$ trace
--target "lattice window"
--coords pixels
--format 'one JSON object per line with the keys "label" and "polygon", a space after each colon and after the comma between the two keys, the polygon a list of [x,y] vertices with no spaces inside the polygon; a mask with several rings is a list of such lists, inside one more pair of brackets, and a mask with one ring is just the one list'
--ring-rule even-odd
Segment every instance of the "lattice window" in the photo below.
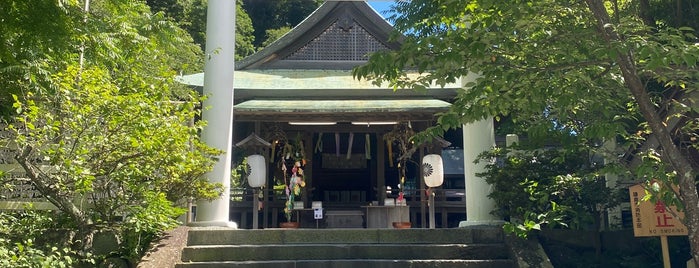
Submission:
{"label": "lattice window", "polygon": [[353,20],[349,21],[338,20],[317,37],[284,59],[289,60],[303,60],[354,61],[367,60],[367,54],[371,52],[390,49],[380,42]]}

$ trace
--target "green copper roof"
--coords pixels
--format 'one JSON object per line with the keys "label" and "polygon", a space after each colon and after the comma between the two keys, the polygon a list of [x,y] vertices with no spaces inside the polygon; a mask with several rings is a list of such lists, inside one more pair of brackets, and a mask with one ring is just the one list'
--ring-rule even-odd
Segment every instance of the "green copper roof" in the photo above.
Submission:
{"label": "green copper roof", "polygon": [[[311,87],[314,88],[355,88],[359,89],[364,88],[378,88],[365,80],[360,81],[354,80],[350,71],[334,70],[256,70],[254,71],[236,71],[234,74],[234,88],[259,89],[302,89]],[[203,86],[204,80],[204,73],[199,73],[180,77],[179,80],[186,84],[196,86]]]}
{"label": "green copper roof", "polygon": [[430,99],[415,100],[409,99],[407,100],[251,100],[235,105],[235,112],[265,112],[288,113],[312,113],[316,112],[329,113],[337,113],[356,112],[369,113],[392,112],[410,112],[418,109],[423,110],[427,109],[442,110],[448,109],[451,104],[442,100]]}
{"label": "green copper roof", "polygon": [[[289,89],[369,89],[388,88],[387,86],[379,87],[372,84],[371,81],[364,80],[358,81],[352,75],[351,71],[345,70],[301,70],[271,69],[270,70],[238,71],[234,72],[234,88],[249,89],[274,89],[278,90]],[[195,74],[176,77],[179,82],[189,85],[202,87],[204,83],[204,73],[199,73]],[[445,88],[459,88],[458,84],[455,83],[445,86]],[[433,88],[441,88],[438,86],[433,86]]]}

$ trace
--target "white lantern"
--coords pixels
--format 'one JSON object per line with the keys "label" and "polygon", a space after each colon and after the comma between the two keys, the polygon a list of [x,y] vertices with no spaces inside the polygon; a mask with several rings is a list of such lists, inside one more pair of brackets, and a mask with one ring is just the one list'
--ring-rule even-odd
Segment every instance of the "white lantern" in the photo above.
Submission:
{"label": "white lantern", "polygon": [[260,187],[264,186],[266,178],[266,168],[264,156],[255,154],[257,155],[251,155],[247,157],[247,167],[246,165],[248,176],[248,182],[250,186],[254,188],[256,187]]}
{"label": "white lantern", "polygon": [[424,178],[425,184],[429,187],[438,187],[442,185],[443,181],[444,174],[443,167],[443,162],[441,156],[437,154],[430,154],[423,157],[422,166],[422,170]]}

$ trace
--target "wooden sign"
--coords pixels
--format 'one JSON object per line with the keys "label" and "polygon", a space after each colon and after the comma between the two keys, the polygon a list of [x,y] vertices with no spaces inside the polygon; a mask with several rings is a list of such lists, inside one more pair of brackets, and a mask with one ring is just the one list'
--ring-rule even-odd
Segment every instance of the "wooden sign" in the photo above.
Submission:
{"label": "wooden sign", "polygon": [[668,207],[661,201],[654,202],[648,201],[640,201],[645,195],[645,189],[640,183],[629,187],[631,208],[633,224],[634,236],[638,237],[657,236],[680,236],[688,234],[687,228],[675,215],[681,218],[685,217],[683,212],[678,212],[675,206]]}

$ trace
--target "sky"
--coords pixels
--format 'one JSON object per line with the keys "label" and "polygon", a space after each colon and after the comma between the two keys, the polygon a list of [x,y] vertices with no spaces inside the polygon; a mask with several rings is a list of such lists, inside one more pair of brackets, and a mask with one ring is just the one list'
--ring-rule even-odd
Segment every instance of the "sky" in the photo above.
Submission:
{"label": "sky", "polygon": [[386,16],[383,11],[388,10],[391,4],[393,4],[393,1],[389,1],[383,0],[385,1],[367,1],[369,4],[371,6],[380,14],[385,17],[387,17]]}

